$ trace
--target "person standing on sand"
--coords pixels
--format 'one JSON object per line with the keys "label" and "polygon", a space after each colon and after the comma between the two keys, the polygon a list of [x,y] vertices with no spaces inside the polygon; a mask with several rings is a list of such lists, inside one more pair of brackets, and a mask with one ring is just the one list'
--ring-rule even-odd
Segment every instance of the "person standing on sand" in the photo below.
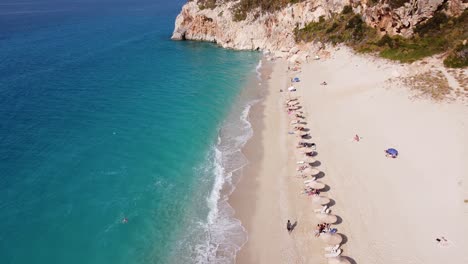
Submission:
{"label": "person standing on sand", "polygon": [[292,225],[289,219],[287,222],[287,229],[288,233],[291,233],[292,229]]}

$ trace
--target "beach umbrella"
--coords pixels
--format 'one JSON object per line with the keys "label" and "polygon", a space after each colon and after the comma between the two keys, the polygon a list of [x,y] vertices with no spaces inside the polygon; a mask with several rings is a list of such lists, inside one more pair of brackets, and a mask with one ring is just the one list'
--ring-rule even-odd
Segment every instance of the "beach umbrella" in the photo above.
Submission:
{"label": "beach umbrella", "polygon": [[397,150],[393,148],[390,148],[386,150],[386,154],[387,153],[391,155],[396,156],[398,155],[398,151]]}
{"label": "beach umbrella", "polygon": [[288,88],[288,91],[296,91],[296,88],[292,86]]}
{"label": "beach umbrella", "polygon": [[315,182],[308,183],[307,186],[315,189],[323,189],[326,185],[323,183],[319,181],[313,181]]}
{"label": "beach umbrella", "polygon": [[291,121],[291,125],[294,125],[299,124],[300,120],[296,120],[298,119]]}
{"label": "beach umbrella", "polygon": [[315,203],[312,203],[312,208],[315,209],[322,209],[323,207],[323,205]]}
{"label": "beach umbrella", "polygon": [[309,134],[309,132],[302,131],[300,132],[299,133],[300,136],[305,136]]}
{"label": "beach umbrella", "polygon": [[329,258],[328,263],[331,264],[351,264],[351,262],[347,259],[343,257],[332,257],[334,258]]}
{"label": "beach umbrella", "polygon": [[302,172],[305,174],[310,174],[311,176],[315,176],[319,174],[320,172],[321,171],[315,168],[307,167],[309,168],[307,168]]}
{"label": "beach umbrella", "polygon": [[310,155],[314,153],[314,149],[310,148],[303,148],[302,150],[304,154],[309,154]]}
{"label": "beach umbrella", "polygon": [[316,161],[317,160],[312,157],[308,156],[306,156],[304,160],[306,163],[315,163]]}
{"label": "beach umbrella", "polygon": [[329,233],[324,233],[326,234],[321,234],[320,236],[324,242],[330,245],[334,245],[339,244],[342,242],[342,237],[340,234],[336,233],[331,234]]}
{"label": "beach umbrella", "polygon": [[325,205],[329,203],[330,203],[330,199],[326,197],[322,196],[316,196],[318,197],[314,197],[313,196],[312,201],[314,204]]}
{"label": "beach umbrella", "polygon": [[316,216],[319,221],[323,223],[327,223],[331,224],[336,223],[338,219],[336,215],[330,214],[316,214]]}

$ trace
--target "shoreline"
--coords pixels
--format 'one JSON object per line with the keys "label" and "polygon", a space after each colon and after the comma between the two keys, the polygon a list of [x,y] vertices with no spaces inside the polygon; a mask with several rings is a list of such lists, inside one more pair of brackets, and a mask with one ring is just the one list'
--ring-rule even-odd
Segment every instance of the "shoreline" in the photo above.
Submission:
{"label": "shoreline", "polygon": [[[345,49],[333,50],[330,57],[300,65],[300,71],[288,71],[286,60],[271,61],[272,71],[268,80],[268,91],[263,100],[252,107],[249,117],[254,133],[242,150],[249,162],[229,199],[237,217],[248,232],[248,240],[237,254],[236,263],[326,263],[323,240],[314,238],[313,232],[317,222],[309,197],[299,194],[305,185],[295,176],[298,153],[293,146],[298,143],[294,136],[289,135],[289,120],[283,106],[288,93],[278,93],[288,87],[290,78],[299,77],[302,81],[296,84],[299,90],[293,94],[299,98],[307,117],[307,127],[311,129],[312,139],[318,145],[317,168],[322,172],[321,179],[330,189],[323,194],[332,199],[331,210],[340,218],[335,226],[344,235],[343,254],[350,263],[393,263],[410,260],[418,264],[445,261],[461,263],[466,260],[461,249],[468,246],[462,238],[468,236],[468,209],[464,199],[468,199],[467,177],[468,165],[464,164],[468,157],[462,146],[468,146],[468,131],[463,120],[468,120],[468,111],[462,102],[434,102],[428,99],[415,99],[413,90],[388,81],[409,68],[382,60],[354,54]],[[404,153],[397,160],[387,160],[382,153],[382,148],[394,146]],[[299,222],[290,236],[285,229],[287,219]],[[434,240],[441,236],[448,237],[450,245],[443,247]],[[444,154],[429,156],[431,144]],[[358,133],[363,141],[353,143],[353,136]],[[321,81],[328,81],[328,86],[319,86]],[[387,122],[394,130],[386,129]],[[435,192],[441,196],[434,199]],[[442,223],[443,229],[437,228]]]}

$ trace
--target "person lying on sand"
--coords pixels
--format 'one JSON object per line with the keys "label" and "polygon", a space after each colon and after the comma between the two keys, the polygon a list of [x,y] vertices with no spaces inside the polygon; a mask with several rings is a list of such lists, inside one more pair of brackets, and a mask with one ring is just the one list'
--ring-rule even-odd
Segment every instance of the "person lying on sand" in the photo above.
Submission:
{"label": "person lying on sand", "polygon": [[325,82],[320,83],[320,85],[327,85],[327,82],[323,81]]}
{"label": "person lying on sand", "polygon": [[319,237],[322,232],[324,227],[323,228],[322,224],[317,224],[317,226],[315,232],[315,237]]}
{"label": "person lying on sand", "polygon": [[359,142],[361,138],[358,134],[356,134],[353,139],[355,140],[353,141]]}
{"label": "person lying on sand", "polygon": [[451,242],[444,237],[443,236],[439,238],[436,238],[436,243],[437,241],[438,246],[443,247],[447,247],[451,246]]}

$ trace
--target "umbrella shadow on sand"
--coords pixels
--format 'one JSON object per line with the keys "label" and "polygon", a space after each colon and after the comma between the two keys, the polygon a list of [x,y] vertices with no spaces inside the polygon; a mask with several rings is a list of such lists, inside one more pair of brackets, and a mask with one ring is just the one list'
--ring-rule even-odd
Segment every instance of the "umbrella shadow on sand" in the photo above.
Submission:
{"label": "umbrella shadow on sand", "polygon": [[313,161],[315,162],[309,163],[311,166],[317,167],[321,165],[321,162],[317,160]]}
{"label": "umbrella shadow on sand", "polygon": [[325,177],[325,173],[321,171],[316,175],[313,176],[316,177],[318,179],[324,178]]}
{"label": "umbrella shadow on sand", "polygon": [[343,256],[341,257],[347,260],[352,264],[357,264],[357,262],[353,259],[349,257],[345,256]]}
{"label": "umbrella shadow on sand", "polygon": [[326,192],[330,191],[330,187],[328,185],[324,185],[326,186],[321,189],[320,188],[320,192]]}
{"label": "umbrella shadow on sand", "polygon": [[330,200],[328,204],[326,205],[329,207],[331,207],[335,205],[337,203],[332,199],[328,199]]}
{"label": "umbrella shadow on sand", "polygon": [[342,239],[341,244],[343,245],[347,243],[348,241],[348,240],[347,236],[341,233],[340,234],[340,235]]}
{"label": "umbrella shadow on sand", "polygon": [[334,225],[338,225],[342,223],[343,221],[343,220],[340,216],[336,215],[337,220],[335,221]]}
{"label": "umbrella shadow on sand", "polygon": [[292,225],[291,228],[291,232],[294,230],[298,223],[297,219]]}

